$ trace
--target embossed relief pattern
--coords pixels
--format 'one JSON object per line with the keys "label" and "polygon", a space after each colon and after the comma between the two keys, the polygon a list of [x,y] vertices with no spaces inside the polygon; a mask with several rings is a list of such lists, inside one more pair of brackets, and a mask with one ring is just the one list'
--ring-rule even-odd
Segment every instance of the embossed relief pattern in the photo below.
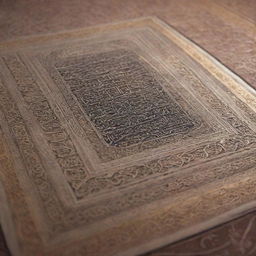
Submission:
{"label": "embossed relief pattern", "polygon": [[88,116],[108,144],[112,146],[128,146],[137,143],[161,137],[184,132],[193,128],[194,125],[192,121],[176,102],[168,95],[150,73],[143,62],[133,53],[125,50],[117,50],[115,51],[86,56],[81,60],[71,66],[56,67],[75,95],[85,110]]}
{"label": "embossed relief pattern", "polygon": [[[58,60],[58,54],[65,56],[69,54],[68,49],[54,51],[49,55],[40,58],[40,61],[50,75],[53,82],[59,86],[73,114],[84,132],[79,132],[79,137],[84,138],[89,141],[92,147],[96,152],[99,158],[105,162],[131,155],[169,143],[176,143],[184,139],[184,140],[193,137],[191,136],[199,137],[204,134],[208,134],[219,129],[219,125],[216,127],[211,125],[200,117],[200,114],[195,111],[195,107],[192,108],[191,106],[180,94],[177,81],[173,77],[172,82],[166,80],[160,75],[158,71],[154,69],[145,63],[141,63],[145,65],[150,72],[150,77],[158,84],[163,85],[166,87],[172,87],[169,90],[172,97],[170,97],[172,102],[178,102],[180,106],[179,109],[183,109],[182,113],[188,113],[185,119],[193,123],[191,128],[187,128],[177,133],[172,133],[171,136],[159,136],[152,139],[144,140],[139,143],[131,145],[128,147],[111,147],[101,139],[99,133],[97,134],[90,123],[86,113],[82,108],[81,95],[79,96],[81,104],[73,94],[71,90],[69,91],[69,86],[57,70],[56,67],[60,66],[61,68],[65,63],[65,66],[73,66],[78,62],[84,61],[81,56]],[[122,45],[124,40],[119,40],[118,45]],[[95,46],[101,50],[98,44]],[[57,64],[53,64],[55,60]],[[177,104],[174,105],[177,109]],[[113,42],[107,42],[111,44]],[[84,55],[88,56],[88,53]]]}
{"label": "embossed relief pattern", "polygon": [[[172,61],[172,65],[175,70],[176,74],[183,78],[183,82],[190,84],[193,88],[208,105],[209,109],[214,109],[222,123],[225,122],[223,127],[228,128],[227,123],[231,129],[235,129],[236,133],[247,134],[251,134],[250,128],[238,118],[235,115],[231,108],[216,97],[211,92],[195,74],[181,63],[179,59],[173,56],[169,55],[168,58]],[[188,135],[187,137],[192,136],[191,131],[192,129],[189,130],[189,133],[185,134],[178,134],[182,136],[166,137],[162,138],[162,142],[160,144],[157,140],[153,141],[143,141],[143,143],[137,147],[130,147],[126,150],[127,149],[120,148],[116,150],[112,147],[109,151],[109,147],[104,147],[102,143],[99,142],[94,134],[90,132],[90,125],[88,128],[88,124],[84,125],[83,118],[83,113],[79,112],[79,107],[75,106],[76,103],[70,101],[71,97],[69,97],[68,99],[71,109],[74,105],[74,113],[79,121],[82,127],[86,130],[88,137],[100,158],[106,160],[110,160],[118,158],[131,154],[135,152],[137,153],[149,148],[155,148],[160,145],[165,143],[172,142],[176,142],[186,138],[186,135]],[[216,125],[212,125],[210,128],[204,127],[199,128],[197,132],[203,134],[210,134],[215,129],[220,128]],[[204,120],[200,120],[200,119],[193,116],[194,109],[191,109],[190,116],[192,116],[193,126],[196,128],[205,123]],[[81,57],[77,56],[74,60],[65,64],[71,66],[75,66],[75,63],[80,62],[86,61]],[[56,73],[50,71],[52,78],[57,84],[61,83],[60,79]],[[175,92],[175,99],[179,98],[179,103],[183,102]],[[66,76],[70,78],[67,70]],[[61,67],[61,62],[57,64]],[[169,138],[173,138],[174,139],[169,141]],[[47,67],[47,63],[43,64]]]}
{"label": "embossed relief pattern", "polygon": [[[226,178],[231,182],[233,178],[237,180],[241,177],[246,176],[255,165],[254,152],[256,140],[255,134],[245,121],[241,120],[232,107],[218,99],[196,75],[183,63],[174,58],[172,63],[177,71],[176,76],[180,75],[191,89],[197,88],[199,97],[205,97],[204,104],[218,113],[218,117],[227,128],[221,136],[207,139],[205,135],[201,142],[180,149],[153,160],[135,164],[131,167],[114,170],[107,169],[105,173],[91,177],[87,176],[86,167],[76,149],[75,142],[68,135],[70,131],[68,126],[63,126],[62,122],[54,108],[50,96],[44,93],[45,87],[40,84],[40,74],[28,65],[29,59],[23,58],[28,62],[22,62],[22,58],[18,58],[14,55],[3,58],[16,83],[11,85],[20,98],[15,109],[15,121],[8,123],[18,148],[23,156],[23,160],[32,181],[37,186],[43,207],[49,218],[50,226],[48,231],[54,237],[60,234],[65,236],[64,231],[81,232],[90,232],[93,225],[97,223],[104,228],[114,225],[111,233],[107,236],[101,233],[91,239],[82,242],[78,247],[71,246],[65,253],[74,252],[78,255],[86,253],[90,255],[98,255],[104,251],[110,252],[119,248],[112,248],[112,244],[119,246],[133,246],[147,238],[159,237],[168,233],[173,232],[187,224],[181,220],[191,221],[181,214],[190,201],[186,201],[175,204],[176,197],[187,193],[191,190],[195,194],[195,188],[211,186]],[[122,89],[127,90],[129,104],[142,106],[132,109],[136,117],[135,123],[139,124],[152,119],[151,111],[156,101],[164,105],[156,106],[169,111],[160,113],[170,127],[179,133],[183,133],[194,122],[189,115],[185,115],[185,111],[161,89],[161,85],[152,78],[150,72],[129,52],[117,52],[114,58],[110,53],[84,57],[83,62],[70,66],[57,67],[65,81],[70,87],[80,104],[91,119],[100,134],[107,143],[121,147],[126,146],[131,146],[138,141],[167,136],[167,130],[160,131],[156,136],[156,126],[146,128],[150,137],[144,137],[143,130],[139,130],[139,138],[129,133],[127,137],[124,129],[120,129],[117,134],[107,130],[110,125],[112,130],[119,121],[119,108],[114,104],[108,107],[113,95],[123,97],[123,93],[116,95]],[[28,131],[34,132],[26,128],[25,121],[19,111],[21,101],[29,110],[29,114],[38,125],[47,143],[51,153],[65,176],[58,184],[61,188],[67,180],[73,189],[75,197],[68,202],[69,206],[63,205],[56,191],[52,187],[53,183],[48,177],[37,151]],[[204,197],[199,207],[197,217],[204,221],[202,206],[209,208],[209,218],[253,197],[249,189],[242,191],[241,195],[234,189],[228,194],[229,187],[225,187],[220,190],[216,189],[216,194],[213,200],[216,204],[216,208],[210,208],[212,201]],[[103,123],[97,123],[98,111],[103,107],[99,105],[89,110],[92,103],[90,95],[98,99],[102,96],[94,93],[101,91],[107,103],[104,107],[113,114],[113,126],[106,117]],[[147,207],[157,207],[163,198],[173,211],[169,210],[158,216],[147,216]],[[2,107],[5,115],[13,115],[5,105],[12,103],[12,99],[5,88],[1,88],[0,94],[4,99]],[[126,64],[122,66],[121,71],[126,69],[131,70],[131,74],[120,75],[120,71],[117,67],[123,62],[124,57]],[[119,72],[107,73],[101,66],[102,61],[109,69],[114,68]],[[129,90],[134,84],[138,86],[138,95],[133,96]],[[142,210],[147,218],[137,222],[135,217]],[[91,67],[97,74],[98,80],[90,74],[86,75],[85,69],[90,71]],[[93,84],[96,89],[91,91],[84,84],[85,79],[89,81],[88,85]],[[125,221],[121,223],[115,222],[122,217],[134,225],[127,225]],[[116,91],[109,93],[110,85],[114,82]],[[126,113],[121,111],[121,122],[126,120]],[[138,82],[142,75],[146,77],[143,82]],[[17,124],[23,127],[21,131],[15,128]],[[162,120],[156,119],[157,125],[161,124]],[[196,218],[191,210],[191,220]],[[253,179],[248,187],[254,187]],[[147,115],[141,117],[143,110]],[[117,54],[119,61],[114,62]],[[86,57],[90,64],[85,64]],[[148,97],[141,98],[142,93]],[[39,168],[34,170],[37,163]],[[211,199],[210,191],[207,195]],[[31,159],[37,160],[32,163]],[[53,82],[51,86],[56,86]]]}
{"label": "embossed relief pattern", "polygon": [[[5,86],[0,82],[0,104],[1,110],[4,114],[7,122],[10,128],[11,135],[17,146],[25,166],[27,173],[28,177],[30,177],[33,183],[34,187],[43,203],[45,211],[43,214],[47,214],[51,224],[55,223],[56,227],[62,220],[60,213],[61,206],[60,206],[58,198],[56,196],[56,192],[51,183],[47,172],[44,168],[43,164],[38,153],[29,133],[24,121],[14,101],[10,94],[7,90]],[[19,206],[22,208],[25,206]],[[48,220],[45,224],[48,224]]]}
{"label": "embossed relief pattern", "polygon": [[[211,93],[211,92],[194,73],[190,70],[177,58],[173,56],[167,57],[172,60],[172,64],[175,68],[177,73],[181,75],[185,81],[188,81],[204,99],[212,109],[216,110],[221,119],[231,126],[239,135],[231,135],[228,137],[217,142],[209,143],[194,150],[178,153],[164,159],[157,160],[146,164],[145,167],[141,166],[137,166],[118,171],[112,175],[105,175],[93,177],[80,183],[80,185],[76,191],[77,198],[81,199],[92,194],[102,192],[106,189],[117,187],[126,184],[132,183],[143,178],[149,177],[154,174],[159,174],[168,173],[170,169],[174,170],[190,164],[199,160],[211,158],[231,152],[235,152],[255,144],[255,136],[250,128],[236,116],[232,110]],[[66,63],[68,69],[73,66],[78,62],[82,68],[82,72],[87,69],[81,64],[81,59],[86,62],[86,59],[78,57]],[[66,75],[69,79],[74,79],[73,83],[77,82],[77,78],[71,78],[67,70]],[[83,83],[79,83],[80,87],[84,88],[86,85]],[[90,61],[94,60],[87,57]],[[66,68],[62,66],[64,70]]]}
{"label": "embossed relief pattern", "polygon": [[[62,224],[58,226],[58,224],[56,221],[55,226],[60,230],[66,230],[70,227],[80,225],[83,223],[91,223],[96,220],[104,218],[115,212],[119,212],[133,207],[141,205],[143,203],[148,203],[158,199],[166,197],[171,192],[170,187],[174,188],[173,186],[169,184],[163,184],[162,188],[160,187],[147,192],[142,191],[134,192],[131,194],[127,194],[120,197],[110,204],[93,207],[90,209],[88,208],[82,209],[73,213],[71,212],[66,212],[67,216],[66,217],[65,225]],[[142,170],[141,174],[145,174],[147,176],[152,173],[148,172],[151,170],[155,172],[159,170],[161,174],[165,169],[167,172],[170,167],[183,166],[187,163],[189,163],[188,159],[195,159],[190,152],[189,154],[181,154],[178,158],[170,160],[173,162],[165,162],[168,168],[161,169],[162,163],[150,165],[143,167],[142,165]],[[216,146],[208,146],[198,151],[197,155],[201,158],[204,153],[206,158],[213,153],[217,154],[226,152],[228,145],[224,146],[216,144]],[[118,186],[123,184],[124,176],[137,178],[133,175],[138,172],[139,168],[134,168],[134,174],[128,175],[127,172],[124,172],[125,176],[117,174],[113,175],[110,181],[114,186]],[[239,140],[235,140],[227,141],[227,143],[231,143],[230,145],[235,151],[241,146],[245,146],[249,145],[252,141],[248,138],[250,140],[245,140],[245,143],[239,142]],[[101,189],[103,188],[101,183],[96,184],[94,183],[90,191],[90,186],[88,187],[90,194],[99,191],[98,185],[100,185]],[[184,179],[174,181],[177,185],[177,192],[182,190],[185,188],[180,184],[184,184]],[[60,218],[60,213],[56,215],[56,214],[61,208],[50,209],[52,208],[50,206],[49,210],[54,210],[55,212],[55,218]],[[250,167],[251,165],[250,161],[246,161],[248,165],[242,167],[246,168],[245,169]],[[234,167],[234,165],[230,165],[231,171]],[[91,178],[88,182],[94,181]],[[102,180],[106,180],[104,177]],[[63,207],[61,211],[64,211]],[[172,189],[172,194],[174,191]],[[138,200],[133,200],[136,198]],[[79,222],[76,220],[79,219]],[[86,194],[82,195],[85,196]]]}
{"label": "embossed relief pattern", "polygon": [[[216,143],[208,144],[197,149],[190,151],[174,154],[170,157],[159,161],[157,160],[146,164],[145,168],[137,167],[127,169],[119,171],[108,177],[105,175],[91,178],[87,180],[81,165],[74,154],[74,151],[64,136],[65,131],[63,129],[61,133],[52,132],[50,133],[46,131],[47,136],[51,135],[49,142],[51,146],[59,146],[59,149],[64,151],[61,158],[60,151],[56,156],[59,161],[68,180],[73,179],[71,184],[78,199],[81,199],[91,194],[97,193],[108,188],[112,188],[135,181],[135,180],[147,177],[153,174],[168,172],[170,168],[175,169],[191,163],[200,159],[205,159],[229,152],[234,152],[241,148],[250,146],[255,140],[254,136],[250,135],[243,141],[244,138],[237,136],[233,138],[231,137]],[[221,113],[223,113],[222,118],[227,120],[237,131],[250,134],[251,130],[243,123],[226,107],[215,97],[211,96],[210,93],[192,73],[185,68],[183,64],[179,62],[177,58],[173,58],[173,64],[185,79],[192,81],[197,90],[213,105],[211,106],[215,108]],[[50,129],[54,128],[56,132],[59,125],[60,125],[53,112],[40,91],[35,86],[31,87],[28,87],[32,80],[30,79],[23,85],[27,87],[26,91],[18,82],[18,86],[25,97],[25,100],[29,103],[33,102],[34,104],[33,112],[37,118],[40,118],[37,114],[41,115],[42,120],[44,121],[43,125],[48,124]],[[9,67],[13,66],[13,73],[16,80],[18,76],[17,72],[20,69],[25,72],[24,68],[16,62],[16,66],[9,60],[7,63]],[[41,109],[42,105],[38,99],[37,95],[41,95],[42,98],[46,107],[42,109],[49,109],[46,112],[42,111],[37,112],[37,109]],[[164,168],[156,168],[159,164]],[[33,92],[36,94],[27,94]]]}
{"label": "embossed relief pattern", "polygon": [[[256,147],[256,136],[250,135],[252,136],[239,136],[223,139],[220,141],[201,146],[193,150],[189,150],[163,158],[151,161],[143,165],[134,165],[133,167],[124,169],[117,172],[110,176],[106,175],[93,177],[81,183],[76,192],[77,198],[82,199],[87,197],[87,196],[101,192],[102,193],[109,189],[113,189],[122,185],[126,185],[141,181],[144,178],[150,178],[154,179],[156,175],[166,175],[186,167],[198,161],[206,161],[213,158],[222,157],[230,153],[242,152],[244,150],[251,148]],[[246,165],[240,161],[240,164],[244,165],[244,169],[249,168],[250,161],[255,162],[250,156]],[[230,165],[231,170],[227,174],[232,176],[232,169],[242,172],[242,169],[237,169],[235,165]],[[169,186],[175,188],[175,186],[171,181]],[[200,178],[193,180],[199,184]],[[191,176],[187,176],[186,180],[193,179]],[[208,170],[210,177],[214,178],[210,173]],[[179,184],[183,184],[183,180],[179,183]],[[215,178],[218,177],[217,172]]]}
{"label": "embossed relief pattern", "polygon": [[[235,129],[236,133],[243,135],[246,134],[255,134],[255,132],[250,129],[247,124],[237,117],[232,109],[218,98],[211,94],[211,90],[205,86],[197,75],[191,70],[182,63],[176,56],[171,56],[168,58],[172,61],[172,65],[176,68],[177,74],[179,74],[183,79],[183,81],[191,83],[195,89],[199,92],[202,98],[209,104],[211,109],[217,111],[218,115],[220,115],[222,120],[225,120],[229,125]],[[247,108],[249,114],[255,118],[255,113],[251,113],[251,111]]]}
{"label": "embossed relief pattern", "polygon": [[4,61],[10,70],[13,76],[16,81],[18,88],[22,95],[29,108],[33,113],[37,119],[42,128],[54,154],[59,164],[62,169],[64,174],[71,186],[71,187],[75,189],[78,180],[85,179],[87,176],[87,171],[76,150],[69,136],[60,123],[54,112],[51,108],[47,100],[47,99],[37,85],[31,74],[23,63],[16,57],[4,57]]}
{"label": "embossed relief pattern", "polygon": [[[91,207],[92,208],[87,207],[71,212],[51,200],[56,200],[49,187],[43,182],[36,182],[39,189],[42,188],[42,198],[53,222],[53,228],[59,231],[68,230],[72,227],[95,222],[97,220],[103,219],[116,213],[147,203],[163,198],[169,195],[169,193],[179,192],[189,188],[188,184],[184,183],[189,178],[175,179],[175,187],[169,183],[165,183],[160,186],[157,186],[149,191],[143,191],[143,190],[125,194],[117,198],[110,203],[104,203]],[[181,167],[188,163],[192,160],[196,159],[192,152],[188,152],[188,154],[182,154],[175,159],[165,159],[168,161],[163,163],[167,167],[162,169],[163,162],[162,164],[161,162],[135,168],[129,175],[126,170],[123,174],[115,174],[109,180],[113,187],[117,187],[121,185],[125,182],[125,177],[131,178],[135,179],[137,174],[147,177],[149,175],[153,174],[152,171],[162,173],[172,167],[179,166]],[[218,154],[226,152],[228,150],[235,151],[242,147],[249,146],[253,141],[249,138],[243,142],[238,139],[236,140],[228,140],[226,145],[217,145],[208,146],[197,151],[196,155],[200,158],[204,157],[207,158],[213,154]],[[97,192],[105,186],[101,181],[107,181],[107,179],[103,177],[97,184],[93,183],[93,179],[88,180],[88,190],[89,194],[83,193],[83,197],[90,194]],[[228,175],[231,175],[231,169],[242,171],[234,162],[234,165],[224,166],[224,169],[231,168]],[[245,164],[241,165],[245,170],[254,164],[249,157]],[[1,101],[5,106],[8,102],[12,102],[11,98],[7,97],[5,101]],[[35,163],[30,157],[23,160],[28,161],[36,167]],[[42,170],[38,171],[35,175],[36,179],[38,176],[38,172],[45,177],[42,173]],[[217,173],[212,176],[216,178],[216,174],[222,171],[217,168]],[[31,153],[33,149],[29,148],[29,155],[32,156]],[[23,132],[20,136],[24,138],[25,134]],[[81,191],[78,191],[77,196],[80,196]],[[17,109],[15,111],[16,115],[19,113]],[[34,84],[34,89],[36,89],[36,84]],[[19,134],[14,134],[16,138]],[[20,141],[18,145],[23,145]],[[5,94],[1,93],[3,97]],[[47,184],[50,184],[48,180]],[[194,186],[194,184],[189,185]]]}
{"label": "embossed relief pattern", "polygon": [[[228,152],[235,152],[242,148],[247,147],[256,142],[254,136],[249,136],[245,141],[244,139],[238,137],[224,140],[220,143],[215,143],[201,147],[194,151],[184,152],[166,159],[149,163],[144,166],[136,166],[128,170],[124,170],[116,173],[108,178],[105,176],[92,178],[84,182],[77,187],[76,194],[78,199],[97,193],[103,189],[117,187],[134,180],[152,175],[157,173],[162,174],[169,171],[170,168],[182,167],[190,163],[199,159],[204,159]],[[194,186],[194,184],[183,186],[191,178],[186,177],[175,179],[175,185],[171,182],[164,183],[147,192],[143,191],[143,190],[125,194],[110,204],[103,204],[100,206],[94,206],[91,208],[86,208],[73,212],[67,211],[62,208],[63,213],[66,212],[65,223],[55,225],[58,230],[67,230],[73,226],[81,225],[83,223],[91,223],[121,211],[127,210],[140,205],[164,198],[169,195],[169,193],[184,191],[185,187]],[[239,170],[240,172],[243,170],[235,165],[226,166],[225,169],[230,168],[229,176],[233,173],[235,174],[234,170]],[[250,168],[251,164],[250,157],[249,157],[246,165],[242,164],[244,169]],[[217,173],[221,174],[221,171],[217,167],[215,175],[209,177],[217,177]],[[15,72],[21,68],[18,64],[14,69]],[[32,90],[37,91],[35,83]],[[58,212],[61,208],[53,210]],[[24,84],[28,85],[29,80]],[[78,218],[81,222],[76,222]],[[61,215],[55,215],[59,218]],[[9,59],[9,67],[11,63]],[[18,77],[16,72],[16,79]]]}
{"label": "embossed relief pattern", "polygon": [[[60,163],[70,165],[74,169],[69,172],[65,169],[65,165],[62,165],[65,174],[69,175],[74,178],[75,192],[78,198],[84,198],[90,190],[92,193],[99,192],[101,189],[119,186],[134,180],[140,177],[146,177],[153,174],[153,173],[149,171],[154,169],[154,173],[158,173],[156,166],[157,161],[147,164],[145,168],[136,170],[136,167],[129,170],[125,170],[115,173],[110,178],[104,176],[92,178],[87,181],[84,176],[79,164],[74,157],[70,160],[69,155],[64,153],[60,159]],[[252,143],[254,143],[254,137],[249,135],[248,140],[242,142],[242,138],[231,138],[215,144],[207,145],[197,149],[193,152],[183,152],[173,156],[166,161],[164,158],[166,166],[159,171],[159,173],[167,172],[171,168],[181,167],[198,159],[206,158],[230,151],[236,151],[241,147],[248,146]],[[25,98],[27,97],[27,102],[30,103],[28,99],[34,101],[34,105],[33,112],[38,118],[37,113],[48,118],[42,120],[47,122],[41,124],[50,124],[50,129],[57,129],[59,125],[58,120],[54,117],[52,118],[53,114],[52,110],[50,110],[47,102],[45,100],[45,105],[49,110],[45,112],[43,111],[37,112],[42,106],[40,102],[35,96],[40,95],[42,96],[41,92],[34,85],[30,90],[37,93],[34,95],[24,94],[30,91],[27,89],[22,91],[22,87],[18,84]],[[178,59],[173,59],[173,63],[186,79],[189,79],[194,82],[198,90],[200,89],[205,96],[208,94],[199,86],[200,84],[191,73],[189,73],[181,63],[176,64]],[[250,131],[247,126],[243,124],[230,112],[225,118],[232,124],[234,124],[236,129],[242,129],[243,132]],[[64,137],[64,141],[58,141],[57,144],[60,149],[68,150],[65,152],[73,154],[72,150],[63,143],[67,142]],[[221,112],[223,105],[220,101],[216,101],[216,98],[212,97],[211,103],[217,102],[218,110]],[[22,66],[17,66],[17,63],[14,70],[13,68],[14,77],[18,78],[17,72]],[[48,135],[57,136],[57,138],[61,137],[59,133],[45,133]],[[24,86],[28,86],[30,81],[29,79]],[[225,116],[228,112],[228,107],[225,112]],[[9,61],[8,65],[10,66],[12,62]],[[52,121],[57,125],[52,125]],[[57,159],[61,156],[57,154]]]}

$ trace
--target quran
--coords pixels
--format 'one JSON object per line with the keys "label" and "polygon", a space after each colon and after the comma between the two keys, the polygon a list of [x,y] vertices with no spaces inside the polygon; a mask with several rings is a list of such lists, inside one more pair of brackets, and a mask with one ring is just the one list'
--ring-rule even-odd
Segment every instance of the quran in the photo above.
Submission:
{"label": "quran", "polygon": [[13,256],[58,255],[137,255],[204,230],[241,214],[255,206],[256,164],[256,94],[246,83],[203,50],[159,19],[150,17],[88,28],[38,36],[27,37],[0,44],[0,182],[1,224]]}

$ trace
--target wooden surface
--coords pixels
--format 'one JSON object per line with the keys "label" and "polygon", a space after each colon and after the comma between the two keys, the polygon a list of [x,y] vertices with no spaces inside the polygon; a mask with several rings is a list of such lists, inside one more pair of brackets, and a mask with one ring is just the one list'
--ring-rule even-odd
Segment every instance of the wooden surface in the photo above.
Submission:
{"label": "wooden surface", "polygon": [[[157,15],[172,25],[199,44],[216,57],[222,62],[255,87],[256,83],[254,72],[255,68],[255,14],[254,16],[255,1],[231,1],[212,1],[191,1],[160,1],[156,4],[150,3],[145,4],[137,1],[130,1],[126,4],[116,1],[111,2],[108,6],[101,2],[89,2],[72,1],[64,2],[52,1],[48,2],[44,1],[39,5],[32,1],[23,2],[13,1],[2,1],[1,16],[1,41],[10,40],[20,36],[57,31],[69,28],[74,28],[106,23],[119,20],[147,15]],[[161,250],[152,252],[152,255],[174,255],[178,253],[186,255],[187,252],[192,252],[192,248],[198,248],[199,252],[203,251],[205,255],[218,255],[220,252],[229,255],[253,255],[254,249],[254,244],[253,235],[246,230],[252,230],[254,223],[254,215],[252,214],[239,219],[239,221],[229,223],[215,230],[211,230],[206,233],[201,234],[194,238],[178,244],[168,246]],[[218,248],[219,244],[213,238],[219,239],[228,233],[233,235],[228,236],[227,241],[221,248]],[[192,255],[199,255],[198,251],[194,251]],[[84,18],[84,13],[87,13],[86,18]],[[210,241],[205,245],[204,241]],[[245,234],[240,237],[239,234]],[[232,238],[236,236],[237,240]]]}

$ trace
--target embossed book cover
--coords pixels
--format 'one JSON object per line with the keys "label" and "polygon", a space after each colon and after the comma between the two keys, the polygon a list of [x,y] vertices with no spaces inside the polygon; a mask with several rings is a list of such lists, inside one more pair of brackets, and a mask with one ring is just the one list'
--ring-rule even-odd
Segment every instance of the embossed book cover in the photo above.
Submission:
{"label": "embossed book cover", "polygon": [[255,206],[256,162],[256,94],[248,85],[207,53],[157,18],[144,18],[83,29],[20,39],[0,44],[0,184],[1,222],[10,249],[14,256],[123,255],[137,255],[203,230],[239,215]]}

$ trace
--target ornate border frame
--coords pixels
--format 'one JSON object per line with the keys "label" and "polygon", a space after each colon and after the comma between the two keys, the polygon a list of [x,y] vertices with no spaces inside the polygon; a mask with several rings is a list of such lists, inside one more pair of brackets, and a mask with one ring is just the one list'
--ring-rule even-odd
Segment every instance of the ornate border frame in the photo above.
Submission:
{"label": "ornate border frame", "polygon": [[[236,96],[235,103],[246,110],[247,119],[252,120],[249,125],[232,119],[231,124],[237,128],[236,137],[224,139],[211,145],[202,146],[195,150],[189,150],[185,153],[163,160],[173,167],[182,167],[194,160],[201,156],[208,158],[209,154],[217,155],[222,154],[225,147],[231,151],[248,150],[240,153],[247,161],[233,161],[227,165],[224,164],[222,168],[233,170],[240,170],[239,174],[226,178],[227,187],[221,187],[221,181],[219,185],[213,184],[200,188],[205,194],[200,206],[190,217],[190,220],[206,219],[199,210],[209,206],[208,218],[213,217],[238,206],[254,198],[250,188],[255,184],[253,172],[255,164],[253,157],[256,151],[252,149],[252,145],[256,142],[255,135],[249,127],[256,120],[255,113],[255,95],[246,84],[199,48],[163,23],[155,18],[147,18],[139,20],[117,24],[108,25],[104,28],[109,31],[121,28],[133,28],[147,26],[161,33],[176,43],[189,55],[205,68],[228,88],[227,90]],[[9,150],[6,146],[5,137],[14,137],[16,144],[20,142],[20,153],[27,162],[26,166],[29,176],[35,178],[36,186],[40,190],[36,192],[42,196],[50,209],[47,214],[54,226],[52,235],[48,239],[60,232],[64,231],[74,224],[74,215],[68,213],[68,221],[62,226],[63,215],[52,206],[57,205],[61,208],[64,206],[57,202],[56,196],[50,196],[49,191],[54,192],[55,188],[46,184],[50,177],[46,174],[42,174],[44,167],[40,160],[38,153],[29,136],[25,136],[28,130],[15,104],[9,97],[9,93],[6,89],[5,82],[5,77],[3,77],[0,88],[0,92],[2,105],[9,106],[3,109],[6,121],[11,128],[9,132],[5,125],[2,131],[5,135],[1,139],[1,167],[3,171],[3,180],[5,193],[1,194],[9,207],[5,212],[11,211],[16,216],[15,223],[8,216],[3,218],[9,221],[13,227],[13,236],[18,236],[20,241],[28,246],[24,246],[24,255],[40,255],[38,250],[44,246],[36,230],[31,217],[31,210],[24,208],[22,214],[19,206],[22,202],[26,205],[25,198],[19,198],[18,194],[13,195],[12,190],[17,191],[19,187],[15,171],[17,167],[11,158]],[[165,243],[166,239],[153,243],[146,248],[138,246],[139,241],[143,240],[154,231],[155,238],[171,232],[187,225],[187,220],[176,222],[170,217],[175,215],[175,211],[194,209],[194,205],[200,197],[194,190],[189,200],[179,204],[177,197],[168,206],[164,206],[159,210],[150,210],[149,216],[145,218],[135,211],[136,219],[131,222],[125,222],[114,228],[113,237],[106,239],[116,239],[116,245],[122,245],[123,249],[131,247],[131,242],[128,241],[127,232],[132,234],[133,239],[137,241],[133,247],[136,252],[148,250],[150,246]],[[104,240],[109,227],[105,226],[105,230],[97,236],[90,238],[86,246],[68,249],[63,247],[63,255],[73,252],[87,252],[91,255],[99,255],[101,250],[109,249],[109,253],[112,254],[109,244]],[[50,40],[54,43],[66,37],[66,33],[56,35],[42,36],[32,39],[30,38],[10,43],[7,51],[16,51],[24,47],[28,48],[35,43],[43,39]],[[12,73],[16,84],[20,84],[25,93],[26,88],[22,87],[25,65],[20,63],[20,71],[18,68],[20,57],[11,58],[9,53],[4,62],[14,66],[18,73]],[[216,209],[213,213],[209,204],[209,200],[215,200],[219,203],[229,202],[230,197],[237,195],[239,200],[233,200],[229,206]],[[92,28],[69,33],[80,37],[90,33],[97,33],[98,28]],[[169,193],[174,191],[169,179],[160,190]],[[34,81],[28,75],[26,85],[34,87]],[[153,162],[153,170],[159,170],[162,162]],[[173,56],[169,61],[179,66],[181,62]],[[18,244],[12,244],[12,250],[19,256]],[[58,135],[68,140],[68,136],[61,128]],[[220,174],[220,168],[216,166],[211,175]],[[159,198],[159,192],[154,192],[154,188],[151,189],[154,197]],[[27,233],[33,234],[33,242],[28,240]],[[43,95],[38,91],[35,95],[39,101]],[[182,73],[187,72],[188,77],[194,75],[182,68]],[[55,255],[58,251],[49,251],[49,255]],[[241,174],[241,168],[245,168],[248,172]],[[200,179],[200,170],[197,175],[192,178]],[[4,43],[0,45],[2,51],[6,47]],[[81,172],[82,176],[86,178],[87,172]],[[134,174],[132,169],[131,174],[127,175],[128,179]],[[55,129],[59,129],[58,123],[55,118],[56,124]],[[181,177],[179,183],[180,184],[186,180]],[[224,107],[215,102],[217,108]],[[229,118],[233,111],[227,111]],[[14,195],[8,199],[4,198],[4,194],[8,197]],[[76,212],[77,216],[81,216],[81,212]],[[211,225],[211,221],[202,226]],[[194,153],[195,158],[188,158]],[[44,126],[46,131],[50,127]],[[4,230],[8,228],[4,224]],[[179,237],[177,231],[175,237]],[[202,228],[199,223],[198,229]],[[12,238],[7,237],[9,242]],[[18,93],[22,95],[22,90]],[[32,228],[28,230],[26,226]],[[100,243],[102,248],[98,248]],[[252,110],[248,109],[247,104]],[[200,90],[200,86],[196,88]],[[120,207],[124,207],[121,203]]]}

